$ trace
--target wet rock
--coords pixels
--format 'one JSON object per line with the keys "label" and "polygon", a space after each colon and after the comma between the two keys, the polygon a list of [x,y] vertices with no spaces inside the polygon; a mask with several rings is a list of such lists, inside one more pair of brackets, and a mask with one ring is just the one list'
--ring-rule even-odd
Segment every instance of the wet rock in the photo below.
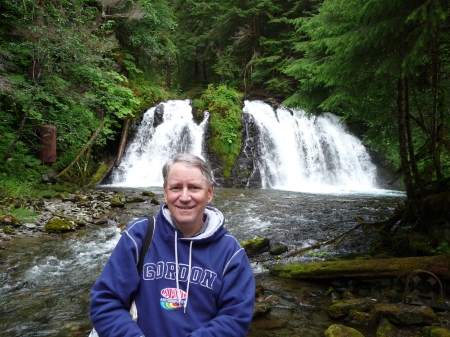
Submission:
{"label": "wet rock", "polygon": [[450,337],[450,330],[447,329],[442,327],[441,327],[428,326],[423,328],[423,336],[426,337]]}
{"label": "wet rock", "polygon": [[376,303],[376,302],[370,299],[361,298],[354,299],[340,302],[332,305],[328,307],[327,312],[331,317],[336,318],[347,316],[351,311],[356,311],[367,312],[373,309]]}
{"label": "wet rock", "polygon": [[394,337],[398,336],[398,332],[396,328],[390,323],[388,319],[384,318],[382,318],[378,326],[376,334],[376,337]]}
{"label": "wet rock", "polygon": [[256,238],[254,239],[249,240],[242,242],[241,243],[242,247],[244,248],[248,256],[259,254],[269,250],[270,244],[270,240],[266,238]]}
{"label": "wet rock", "polygon": [[142,194],[144,196],[153,197],[155,196],[154,192],[150,191],[143,191]]}
{"label": "wet rock", "polygon": [[283,244],[277,243],[269,251],[271,255],[280,255],[288,251],[288,247],[287,246]]}
{"label": "wet rock", "polygon": [[355,296],[349,291],[344,291],[342,295],[342,299],[345,300],[350,300],[355,298]]}
{"label": "wet rock", "polygon": [[111,199],[110,201],[111,207],[123,208],[125,205],[125,203],[119,199]]}
{"label": "wet rock", "polygon": [[61,219],[55,218],[48,221],[45,226],[45,230],[48,232],[55,233],[65,232],[72,231],[76,229],[76,226],[70,221],[65,219]]}
{"label": "wet rock", "polygon": [[152,198],[150,201],[151,204],[156,205],[160,205],[159,201],[155,198]]}
{"label": "wet rock", "polygon": [[342,300],[342,298],[341,294],[335,291],[334,290],[331,294],[331,299],[333,304],[338,302]]}
{"label": "wet rock", "polygon": [[376,319],[375,315],[371,312],[362,312],[354,310],[352,310],[344,320],[345,321],[350,323],[353,325],[359,325],[363,326],[374,325],[376,321]]}
{"label": "wet rock", "polygon": [[132,203],[136,203],[145,202],[145,199],[139,196],[133,196],[128,202]]}
{"label": "wet rock", "polygon": [[20,221],[14,216],[10,214],[3,214],[1,215],[0,216],[0,226],[5,226],[5,225],[9,226],[20,227],[21,225]]}
{"label": "wet rock", "polygon": [[279,298],[277,296],[273,295],[269,295],[265,300],[267,302],[272,302],[279,301]]}
{"label": "wet rock", "polygon": [[256,317],[261,316],[267,313],[271,310],[271,306],[269,303],[265,302],[256,302],[255,305],[253,315],[253,317]]}
{"label": "wet rock", "polygon": [[388,319],[391,323],[396,324],[410,325],[415,324],[431,324],[437,321],[437,318],[432,308],[428,306],[416,306],[402,303],[394,304],[381,304],[379,303],[374,306],[374,311],[377,317],[383,317]]}
{"label": "wet rock", "polygon": [[325,332],[325,337],[364,337],[364,335],[360,333],[360,332],[353,328],[344,326],[339,324],[332,324]]}

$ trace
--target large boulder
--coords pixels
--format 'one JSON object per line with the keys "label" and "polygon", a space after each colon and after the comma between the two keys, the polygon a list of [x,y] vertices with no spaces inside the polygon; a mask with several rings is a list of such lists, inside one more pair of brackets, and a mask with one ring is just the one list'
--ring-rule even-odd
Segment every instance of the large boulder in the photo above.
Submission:
{"label": "large boulder", "polygon": [[380,303],[375,305],[374,309],[373,309],[377,316],[378,317],[383,317],[387,319],[394,324],[410,325],[417,324],[431,324],[438,321],[438,320],[432,308],[428,306],[418,306],[410,305],[402,303],[394,304],[382,304]]}

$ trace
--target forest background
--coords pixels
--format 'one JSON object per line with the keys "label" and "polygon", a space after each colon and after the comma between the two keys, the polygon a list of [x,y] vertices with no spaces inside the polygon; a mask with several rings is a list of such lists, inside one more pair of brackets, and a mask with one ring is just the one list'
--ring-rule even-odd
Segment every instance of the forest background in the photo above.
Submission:
{"label": "forest background", "polygon": [[[399,219],[426,233],[432,223],[441,225],[449,219],[450,199],[448,192],[450,167],[448,126],[450,119],[450,3],[446,0],[234,0],[212,1],[174,0],[0,0],[0,199],[24,200],[48,170],[64,172],[60,179],[85,185],[107,154],[116,151],[124,123],[140,118],[147,108],[167,99],[193,99],[199,110],[207,109],[211,112],[212,148],[222,159],[226,170],[230,169],[240,149],[240,107],[245,97],[269,97],[287,106],[299,108],[316,115],[328,110],[342,117],[342,121],[354,127],[365,143],[394,168],[402,178],[407,195],[407,204],[382,229],[391,233]],[[42,125],[55,125],[58,131],[56,163],[50,166],[42,163],[38,156],[41,149],[39,132]]]}

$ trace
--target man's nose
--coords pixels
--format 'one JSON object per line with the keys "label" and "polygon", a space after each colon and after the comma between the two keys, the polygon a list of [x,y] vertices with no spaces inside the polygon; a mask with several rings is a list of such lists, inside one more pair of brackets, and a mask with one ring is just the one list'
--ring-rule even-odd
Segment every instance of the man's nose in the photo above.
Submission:
{"label": "man's nose", "polygon": [[189,201],[190,197],[189,189],[186,187],[187,188],[183,188],[181,194],[180,199],[183,201]]}

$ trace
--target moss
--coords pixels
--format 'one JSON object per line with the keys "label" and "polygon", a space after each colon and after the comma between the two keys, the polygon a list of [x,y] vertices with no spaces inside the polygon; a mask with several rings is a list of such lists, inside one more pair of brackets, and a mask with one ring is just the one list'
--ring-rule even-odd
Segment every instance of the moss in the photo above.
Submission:
{"label": "moss", "polygon": [[266,250],[269,248],[270,243],[269,239],[265,238],[257,238],[253,239],[241,242],[242,247],[244,248],[247,254],[256,254]]}
{"label": "moss", "polygon": [[13,215],[11,214],[3,214],[1,215],[0,216],[0,224],[7,225],[15,226],[17,227],[21,225],[21,223],[19,219]]}
{"label": "moss", "polygon": [[15,233],[15,228],[8,226],[3,226],[2,228],[4,233],[7,234],[11,234]]}
{"label": "moss", "polygon": [[55,219],[50,219],[45,226],[46,231],[49,232],[56,233],[63,232],[72,231],[76,229],[76,226],[69,221],[70,220],[63,219],[53,218]]}
{"label": "moss", "polygon": [[123,208],[125,206],[124,202],[121,201],[121,200],[114,198],[110,200],[111,207]]}
{"label": "moss", "polygon": [[427,326],[423,328],[423,331],[424,337],[450,337],[450,331],[442,327]]}
{"label": "moss", "polygon": [[[394,276],[398,277],[410,274],[416,270],[427,270],[428,267],[438,263],[448,266],[450,255],[441,255],[439,256],[381,259],[363,260],[356,262],[352,261],[336,261],[314,262],[307,264],[294,264],[283,266],[274,267],[269,270],[271,274],[287,278],[301,278],[305,279],[310,278],[319,279],[323,279],[339,277],[350,274],[356,276]],[[447,267],[445,277],[450,278],[450,268]]]}
{"label": "moss", "polygon": [[144,196],[153,197],[155,196],[154,192],[150,191],[143,191],[142,194]]}
{"label": "moss", "polygon": [[96,171],[92,177],[90,181],[87,185],[87,187],[95,186],[96,185],[104,178],[109,171],[109,167],[106,163],[102,162],[98,165],[98,167]]}
{"label": "moss", "polygon": [[325,337],[365,337],[360,332],[353,328],[337,324],[333,324],[327,329],[325,333]]}

